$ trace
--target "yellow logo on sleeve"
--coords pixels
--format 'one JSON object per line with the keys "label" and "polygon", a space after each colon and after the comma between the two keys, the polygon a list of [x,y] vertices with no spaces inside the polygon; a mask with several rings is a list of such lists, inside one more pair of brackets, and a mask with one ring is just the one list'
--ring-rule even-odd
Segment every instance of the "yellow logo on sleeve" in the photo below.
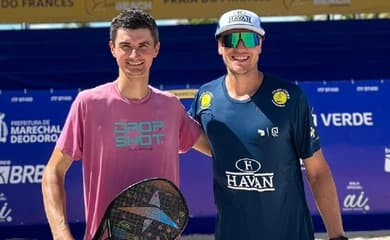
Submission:
{"label": "yellow logo on sleeve", "polygon": [[200,108],[203,109],[209,108],[211,105],[211,103],[213,96],[211,92],[205,92],[201,94],[200,99]]}
{"label": "yellow logo on sleeve", "polygon": [[273,95],[272,100],[272,101],[275,105],[279,107],[283,107],[285,106],[287,102],[290,97],[290,96],[287,90],[283,89],[277,89],[272,92]]}

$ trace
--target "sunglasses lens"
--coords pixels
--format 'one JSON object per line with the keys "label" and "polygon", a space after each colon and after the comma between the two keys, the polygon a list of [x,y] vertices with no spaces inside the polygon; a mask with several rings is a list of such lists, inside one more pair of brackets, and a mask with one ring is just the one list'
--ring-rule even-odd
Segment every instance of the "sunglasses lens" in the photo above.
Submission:
{"label": "sunglasses lens", "polygon": [[239,41],[240,37],[240,33],[239,32],[235,32],[223,36],[222,41],[224,46],[228,48],[237,48]]}
{"label": "sunglasses lens", "polygon": [[243,42],[244,46],[248,48],[252,48],[258,46],[260,43],[260,36],[253,32],[235,32],[223,36],[222,39],[223,46],[229,48],[237,48],[240,40]]}
{"label": "sunglasses lens", "polygon": [[241,34],[241,38],[246,48],[252,48],[258,46],[260,42],[260,38],[256,33],[252,32],[242,32]]}

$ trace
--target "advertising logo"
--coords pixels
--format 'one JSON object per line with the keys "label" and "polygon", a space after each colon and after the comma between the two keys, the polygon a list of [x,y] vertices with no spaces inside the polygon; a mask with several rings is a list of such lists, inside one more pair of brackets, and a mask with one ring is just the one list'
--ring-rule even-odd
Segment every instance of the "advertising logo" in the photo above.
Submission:
{"label": "advertising logo", "polygon": [[0,193],[0,223],[11,222],[12,220],[12,215],[11,217],[12,210],[9,205],[7,201],[7,199],[4,193]]}
{"label": "advertising logo", "polygon": [[283,89],[277,89],[272,92],[273,95],[272,100],[275,106],[280,107],[285,107],[286,104],[290,97],[290,96],[287,90]]}
{"label": "advertising logo", "polygon": [[353,127],[370,126],[368,127],[374,126],[374,117],[372,112],[334,112],[332,113],[328,113],[312,114],[315,126],[318,126],[319,123],[322,123],[323,126],[328,127]]}
{"label": "advertising logo", "polygon": [[33,184],[42,182],[42,178],[45,165],[12,165],[10,160],[0,160],[0,185],[5,184],[24,184],[28,183]]}
{"label": "advertising logo", "polygon": [[116,122],[114,127],[115,139],[117,147],[127,147],[129,146],[133,148],[149,148],[154,145],[158,145],[162,144],[162,142],[164,135],[162,132],[164,125],[163,121],[144,121],[142,122]]}
{"label": "advertising logo", "polygon": [[357,181],[350,181],[346,187],[349,192],[350,193],[345,196],[343,203],[343,211],[354,212],[362,212],[364,213],[370,211],[370,207],[368,203],[369,201],[368,197],[366,197],[363,186]]}
{"label": "advertising logo", "polygon": [[263,137],[267,136],[278,137],[279,135],[279,129],[280,128],[276,127],[269,128],[268,127],[264,129],[258,129],[258,131],[257,131],[259,135]]}
{"label": "advertising logo", "polygon": [[299,158],[300,166],[302,171],[305,171],[306,170],[305,167],[304,163],[302,158]]}
{"label": "advertising logo", "polygon": [[210,92],[205,92],[201,94],[200,99],[200,108],[202,109],[206,109],[210,107],[211,105],[212,100],[213,96],[214,95]]}
{"label": "advertising logo", "polygon": [[247,158],[243,158],[236,161],[235,166],[238,171],[234,172],[226,171],[227,183],[228,188],[237,190],[254,191],[262,192],[267,191],[275,191],[273,181],[274,173],[258,173],[261,168],[261,163],[255,160]]}
{"label": "advertising logo", "polygon": [[56,142],[58,138],[61,131],[61,125],[52,125],[49,119],[44,119],[42,120],[12,120],[10,123],[11,128],[10,131],[10,140],[11,144],[24,144],[45,143],[51,143]]}
{"label": "advertising logo", "polygon": [[0,112],[0,143],[6,143],[7,140],[8,130],[6,123],[4,122],[5,114]]}
{"label": "advertising logo", "polygon": [[390,173],[390,148],[385,148],[385,164],[384,171],[388,173]]}

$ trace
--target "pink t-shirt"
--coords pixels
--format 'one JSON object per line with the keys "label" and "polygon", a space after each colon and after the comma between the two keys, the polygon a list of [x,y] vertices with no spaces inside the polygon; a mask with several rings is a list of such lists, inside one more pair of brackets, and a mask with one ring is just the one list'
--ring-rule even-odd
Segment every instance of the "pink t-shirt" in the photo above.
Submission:
{"label": "pink t-shirt", "polygon": [[187,115],[185,108],[177,97],[169,93],[161,91],[150,86],[148,95],[140,100],[132,100],[122,97],[115,83],[111,82],[79,93],[72,105],[61,134],[56,145],[65,153],[69,154],[74,160],[83,160],[83,180],[86,223],[86,231],[84,239],[88,240],[92,238],[98,227],[106,208],[114,197],[126,187],[143,179],[153,177],[161,177],[169,179],[179,186],[179,158],[178,153],[189,151],[199,136],[201,130],[198,123]]}

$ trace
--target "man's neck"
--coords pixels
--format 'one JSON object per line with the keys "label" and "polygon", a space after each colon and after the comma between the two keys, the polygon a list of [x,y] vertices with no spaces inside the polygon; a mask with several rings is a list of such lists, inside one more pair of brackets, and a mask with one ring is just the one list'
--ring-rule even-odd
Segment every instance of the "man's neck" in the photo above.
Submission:
{"label": "man's neck", "polygon": [[239,100],[244,100],[249,98],[254,95],[261,85],[264,77],[262,72],[258,71],[257,71],[252,74],[240,75],[228,74],[226,77],[226,85],[227,91],[232,98]]}
{"label": "man's neck", "polygon": [[144,98],[148,93],[149,89],[148,85],[148,81],[147,81],[140,79],[133,79],[123,78],[119,77],[119,78],[115,80],[115,81],[122,96],[132,100],[138,100]]}

